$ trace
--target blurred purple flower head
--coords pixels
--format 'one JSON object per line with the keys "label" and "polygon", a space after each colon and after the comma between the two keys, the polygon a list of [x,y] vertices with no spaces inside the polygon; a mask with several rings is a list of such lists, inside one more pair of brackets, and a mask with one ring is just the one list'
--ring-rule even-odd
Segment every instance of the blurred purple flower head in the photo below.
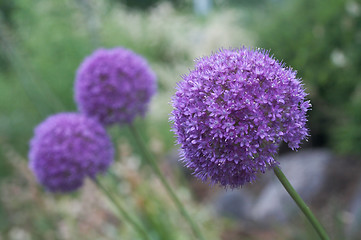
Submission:
{"label": "blurred purple flower head", "polygon": [[94,178],[96,174],[105,172],[113,160],[113,146],[103,126],[95,120],[86,117],[77,113],[60,113],[49,117],[35,128],[34,135],[30,143],[29,161],[29,166],[33,171],[39,183],[43,185],[48,190],[54,192],[66,192],[73,191],[82,186],[85,177]]}
{"label": "blurred purple flower head", "polygon": [[308,136],[306,113],[311,106],[309,101],[305,100],[306,94],[300,79],[296,78],[296,72],[274,59],[267,51],[260,49],[248,49],[244,47],[239,49],[220,50],[208,57],[204,57],[196,61],[195,69],[183,77],[183,81],[178,84],[176,93],[172,101],[174,109],[170,119],[174,123],[173,128],[182,149],[183,160],[186,166],[194,170],[194,174],[203,181],[210,179],[213,184],[220,184],[226,187],[237,188],[248,182],[254,181],[257,173],[264,173],[267,168],[274,166],[279,163],[274,158],[282,141],[286,142],[291,149],[298,149],[301,141]]}
{"label": "blurred purple flower head", "polygon": [[75,99],[78,105],[79,110],[86,115],[93,117],[105,125],[110,125],[116,123],[130,123],[138,115],[144,116],[150,99],[156,93],[156,79],[155,75],[144,58],[127,49],[118,47],[111,49],[99,49],[95,51],[83,61],[77,71],[75,86]]}

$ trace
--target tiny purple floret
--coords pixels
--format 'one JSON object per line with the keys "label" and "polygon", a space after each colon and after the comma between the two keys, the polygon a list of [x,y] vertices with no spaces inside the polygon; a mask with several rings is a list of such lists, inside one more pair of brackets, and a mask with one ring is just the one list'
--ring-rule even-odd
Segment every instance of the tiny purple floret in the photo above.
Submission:
{"label": "tiny purple floret", "polygon": [[80,111],[86,115],[95,118],[103,124],[108,125],[119,123],[131,123],[137,115],[144,116],[151,98],[156,93],[156,76],[144,58],[125,48],[118,47],[111,49],[99,49],[95,51],[82,62],[77,71],[75,85],[75,100]]}
{"label": "tiny purple floret", "polygon": [[104,173],[112,162],[114,154],[113,146],[103,126],[94,119],[91,119],[77,113],[60,113],[49,117],[35,128],[33,137],[30,142],[29,163],[29,167],[34,173],[39,183],[45,187],[48,191],[55,192],[68,192],[76,190],[82,186],[83,182],[86,177],[94,178],[99,173]]}
{"label": "tiny purple floret", "polygon": [[279,164],[275,159],[280,143],[284,141],[294,150],[298,148],[302,140],[308,136],[307,121],[306,115],[311,106],[310,102],[306,98],[306,94],[300,79],[296,77],[296,71],[286,67],[271,56],[268,51],[260,49],[250,49],[243,47],[239,49],[222,49],[210,56],[201,58],[196,61],[195,68],[178,83],[177,90],[172,102],[174,108],[170,119],[173,123],[173,129],[181,146],[182,158],[186,166],[194,171],[195,176],[204,181],[210,179],[212,184],[219,184],[231,188],[238,188],[248,182],[254,182],[257,173],[264,173],[266,169]]}

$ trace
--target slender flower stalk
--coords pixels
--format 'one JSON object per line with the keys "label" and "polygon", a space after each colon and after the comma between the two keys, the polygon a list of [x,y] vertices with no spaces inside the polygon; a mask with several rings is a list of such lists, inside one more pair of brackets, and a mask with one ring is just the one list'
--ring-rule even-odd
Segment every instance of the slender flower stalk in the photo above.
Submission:
{"label": "slender flower stalk", "polygon": [[275,174],[281,183],[292,198],[307,218],[317,232],[320,237],[320,239],[325,240],[329,240],[329,238],[327,234],[322,226],[314,215],[310,209],[302,199],[300,196],[292,186],[288,180],[279,167],[275,166],[273,170]]}
{"label": "slender flower stalk", "polygon": [[99,190],[101,190],[114,205],[117,209],[122,218],[130,224],[134,229],[142,238],[146,240],[150,240],[150,238],[147,233],[145,229],[139,224],[131,216],[125,209],[116,197],[97,179],[93,179],[94,184],[95,183]]}
{"label": "slender flower stalk", "polygon": [[201,240],[205,240],[205,238],[200,230],[198,226],[192,219],[183,205],[171,187],[159,168],[155,160],[151,154],[148,150],[141,138],[140,135],[135,127],[131,124],[127,125],[129,126],[130,131],[139,147],[144,159],[145,160],[146,160],[163,185],[168,193],[175,204],[179,211],[188,222],[194,234]]}

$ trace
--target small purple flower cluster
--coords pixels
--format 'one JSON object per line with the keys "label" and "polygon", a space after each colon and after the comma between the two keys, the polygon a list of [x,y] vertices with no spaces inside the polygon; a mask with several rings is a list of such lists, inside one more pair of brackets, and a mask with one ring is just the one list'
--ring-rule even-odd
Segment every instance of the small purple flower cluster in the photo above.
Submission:
{"label": "small purple flower cluster", "polygon": [[220,184],[226,187],[236,188],[255,180],[256,174],[278,164],[274,157],[277,153],[279,145],[282,141],[286,142],[291,149],[298,149],[300,142],[309,135],[306,126],[306,114],[311,105],[309,101],[305,100],[306,94],[300,80],[296,76],[296,72],[271,57],[267,51],[259,49],[254,50],[243,47],[239,49],[221,50],[209,56],[197,60],[194,70],[190,71],[177,86],[177,91],[172,101],[174,109],[170,120],[174,123],[173,129],[182,148],[183,160],[186,166],[194,170],[194,174],[203,181],[210,179],[213,184]]}
{"label": "small purple flower cluster", "polygon": [[118,47],[111,49],[98,49],[93,54],[86,58],[78,69],[76,78],[75,91],[75,97],[79,110],[88,116],[94,117],[103,124],[108,125],[116,123],[128,123],[132,122],[136,115],[144,115],[151,97],[156,93],[156,79],[155,75],[144,58],[127,49]]}
{"label": "small purple flower cluster", "polygon": [[92,55],[86,58],[77,71],[75,87],[76,101],[81,113],[61,113],[50,117],[43,122],[35,129],[33,138],[30,143],[29,165],[40,183],[48,190],[54,192],[64,192],[73,191],[82,186],[85,177],[93,178],[99,173],[105,172],[113,160],[113,147],[104,127],[116,123],[131,123],[137,115],[144,115],[149,101],[156,89],[155,75],[148,65],[145,59],[129,50],[122,48],[115,48],[110,50],[102,49],[96,50]]}
{"label": "small purple flower cluster", "polygon": [[112,162],[113,158],[113,147],[111,141],[102,125],[95,120],[76,113],[61,113],[48,117],[46,120],[36,127],[34,136],[30,142],[29,165],[40,183],[46,187],[49,191],[56,192],[64,192],[76,190],[82,185],[85,177],[89,177],[93,178],[98,173],[105,172],[108,167]]}

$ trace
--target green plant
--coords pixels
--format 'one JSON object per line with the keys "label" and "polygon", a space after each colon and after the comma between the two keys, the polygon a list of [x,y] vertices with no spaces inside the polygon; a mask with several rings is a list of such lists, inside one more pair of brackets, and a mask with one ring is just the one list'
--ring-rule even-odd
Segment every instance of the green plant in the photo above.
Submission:
{"label": "green plant", "polygon": [[263,10],[264,16],[258,15],[255,28],[258,33],[258,39],[259,45],[274,52],[276,56],[281,57],[291,66],[299,70],[298,76],[304,79],[309,89],[313,107],[310,116],[311,139],[313,144],[317,146],[332,146],[335,150],[345,153],[361,153],[359,146],[361,142],[361,132],[355,129],[360,127],[361,117],[360,111],[361,105],[360,97],[361,57],[359,53],[361,49],[361,34],[359,30],[361,26],[360,1],[331,0],[326,2],[321,0],[298,0],[294,1],[277,1],[269,4]]}

